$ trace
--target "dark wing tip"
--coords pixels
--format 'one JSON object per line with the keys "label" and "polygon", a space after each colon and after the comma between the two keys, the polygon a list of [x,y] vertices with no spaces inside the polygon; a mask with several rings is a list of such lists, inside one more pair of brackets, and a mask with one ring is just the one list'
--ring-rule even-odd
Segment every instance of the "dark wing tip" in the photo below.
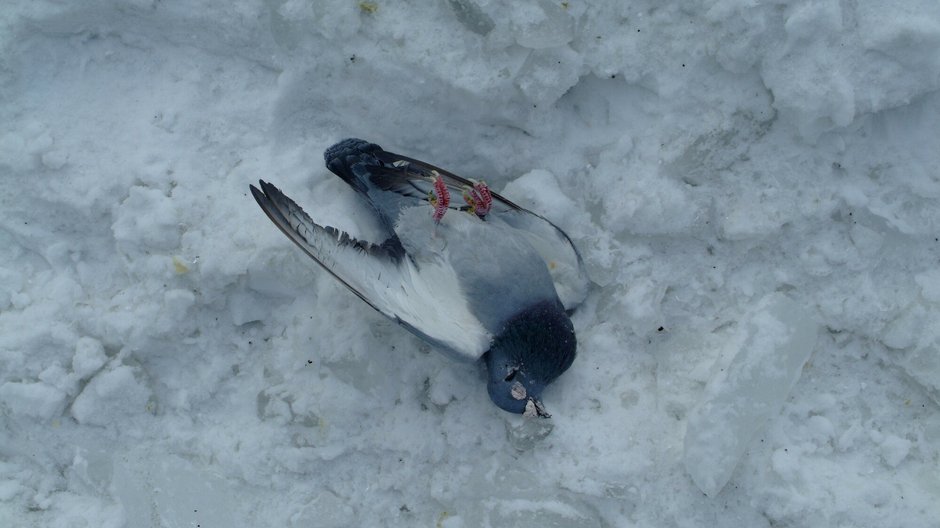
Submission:
{"label": "dark wing tip", "polygon": [[249,185],[252,194],[258,204],[265,213],[288,237],[293,239],[294,235],[290,232],[293,228],[288,218],[292,206],[302,212],[298,206],[289,198],[284,195],[276,186],[259,179],[260,190],[253,185]]}
{"label": "dark wing tip", "polygon": [[324,159],[326,167],[361,193],[366,193],[368,189],[365,183],[356,176],[352,168],[358,163],[367,162],[377,153],[384,152],[380,146],[357,138],[349,138],[336,143],[324,151]]}
{"label": "dark wing tip", "polygon": [[269,200],[277,198],[284,195],[277,187],[270,183],[266,182],[262,180],[259,180],[259,184],[264,195]]}
{"label": "dark wing tip", "polygon": [[324,155],[324,161],[328,167],[337,160],[343,160],[347,157],[352,155],[372,153],[383,150],[379,145],[357,138],[347,138],[336,143],[325,150]]}
{"label": "dark wing tip", "polygon": [[[255,186],[250,184],[249,187],[253,197],[259,205],[263,206],[264,202],[268,200],[267,196],[260,190]],[[265,182],[259,179],[259,184],[263,186]]]}
{"label": "dark wing tip", "polygon": [[283,214],[292,206],[300,211],[300,207],[298,206],[278,188],[272,184],[259,179],[260,191],[252,187],[254,196],[263,208],[267,204],[272,204],[278,207],[278,209],[286,209],[281,213]]}

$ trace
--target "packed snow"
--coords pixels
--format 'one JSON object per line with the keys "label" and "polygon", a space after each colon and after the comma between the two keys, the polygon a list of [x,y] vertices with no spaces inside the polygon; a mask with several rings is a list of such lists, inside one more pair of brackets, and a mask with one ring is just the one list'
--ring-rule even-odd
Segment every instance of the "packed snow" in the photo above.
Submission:
{"label": "packed snow", "polygon": [[[676,2],[453,0],[438,2],[263,0],[12,0],[0,13],[0,525],[65,527],[362,526],[925,527],[940,520],[940,6],[933,0],[839,2],[834,0]],[[368,307],[303,255],[270,223],[248,194],[248,184],[264,177],[298,200],[316,221],[368,234],[368,219],[350,213],[355,196],[322,166],[323,149],[350,135],[480,180],[506,197],[551,219],[576,241],[594,286],[573,318],[580,346],[576,363],[543,394],[551,420],[526,420],[491,404],[480,365],[452,361]]]}

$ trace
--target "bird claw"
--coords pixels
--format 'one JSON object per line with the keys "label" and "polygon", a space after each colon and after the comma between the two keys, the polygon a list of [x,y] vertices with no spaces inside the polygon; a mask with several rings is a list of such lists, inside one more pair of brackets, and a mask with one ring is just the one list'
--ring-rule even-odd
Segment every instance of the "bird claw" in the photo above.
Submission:
{"label": "bird claw", "polygon": [[[475,183],[463,191],[463,199],[468,204],[467,211],[482,219],[490,212],[492,205],[492,195],[486,183],[481,181]],[[433,179],[432,178],[433,188],[428,193],[428,202],[433,206],[433,219],[438,225],[449,208],[450,200],[450,193],[441,175],[436,171],[432,171]]]}
{"label": "bird claw", "polygon": [[468,212],[472,213],[482,219],[489,213],[492,205],[492,195],[486,183],[481,181],[473,184],[473,186],[464,190],[463,197],[469,207]]}

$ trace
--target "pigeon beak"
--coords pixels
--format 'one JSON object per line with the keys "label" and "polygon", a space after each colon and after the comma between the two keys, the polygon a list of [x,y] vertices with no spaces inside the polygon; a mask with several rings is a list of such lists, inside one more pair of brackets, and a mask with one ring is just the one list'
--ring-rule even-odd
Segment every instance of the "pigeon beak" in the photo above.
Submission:
{"label": "pigeon beak", "polygon": [[523,416],[531,418],[535,417],[546,418],[550,418],[551,416],[545,409],[541,402],[533,398],[529,398],[524,410]]}

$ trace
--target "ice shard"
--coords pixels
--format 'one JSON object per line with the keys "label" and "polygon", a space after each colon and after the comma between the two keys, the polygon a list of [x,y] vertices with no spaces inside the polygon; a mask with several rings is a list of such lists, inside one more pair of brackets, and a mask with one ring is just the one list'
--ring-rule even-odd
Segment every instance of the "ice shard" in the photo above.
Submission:
{"label": "ice shard", "polygon": [[729,480],[737,463],[755,435],[761,429],[768,418],[778,413],[815,346],[817,325],[804,308],[781,293],[767,295],[758,304],[745,323],[748,335],[743,345],[726,369],[718,373],[708,382],[701,403],[689,414],[684,447],[685,466],[696,485],[708,496],[716,496]]}

